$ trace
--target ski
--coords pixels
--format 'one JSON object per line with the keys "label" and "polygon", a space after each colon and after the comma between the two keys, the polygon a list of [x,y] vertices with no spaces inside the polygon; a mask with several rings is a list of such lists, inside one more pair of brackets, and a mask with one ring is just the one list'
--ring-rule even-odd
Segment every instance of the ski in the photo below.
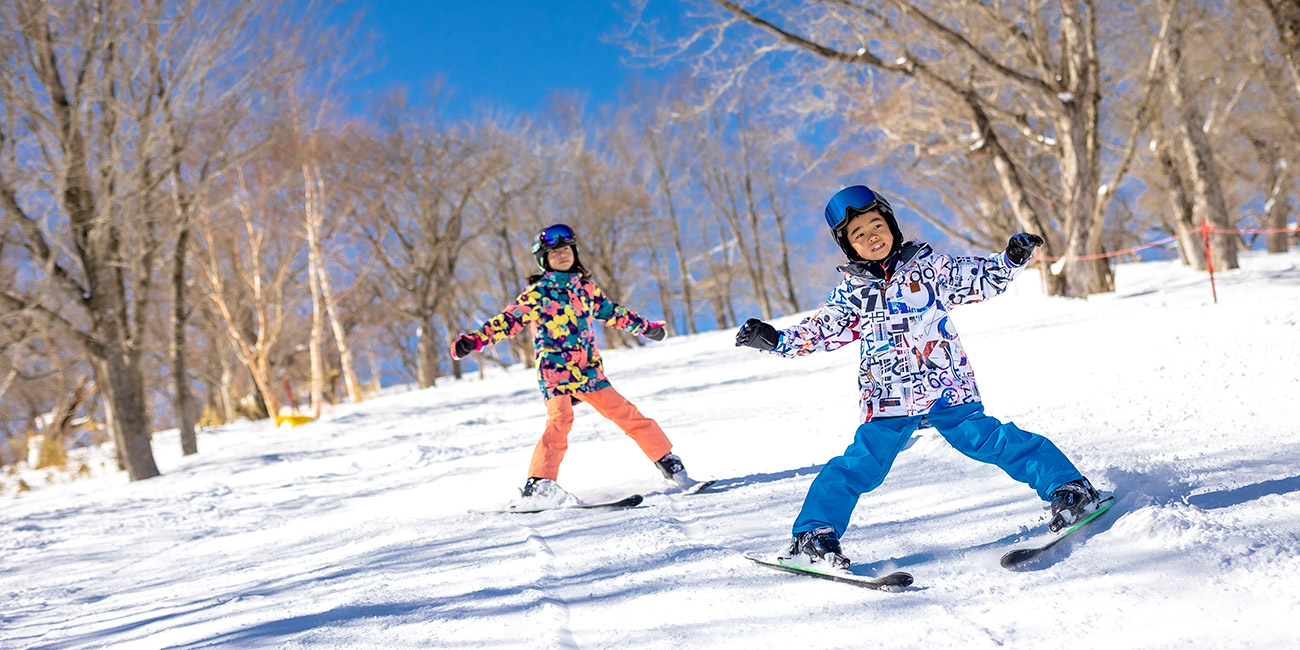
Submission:
{"label": "ski", "polygon": [[683,493],[688,494],[699,494],[708,490],[708,488],[715,484],[718,480],[714,479],[710,479],[712,480],[698,481],[683,490]]}
{"label": "ski", "polygon": [[891,591],[901,590],[913,584],[913,577],[905,572],[896,572],[880,577],[853,574],[854,566],[846,571],[818,568],[791,563],[778,557],[760,555],[745,552],[744,557],[760,565],[791,573],[843,583],[876,590]]}
{"label": "ski", "polygon": [[581,503],[570,505],[542,508],[527,508],[514,505],[494,510],[471,510],[471,512],[482,514],[507,513],[520,514],[532,514],[549,511],[579,509],[620,509],[636,507],[642,503],[644,499],[641,494],[634,494],[627,497],[612,501],[593,503]]}
{"label": "ski", "polygon": [[1085,525],[1095,520],[1110,509],[1115,504],[1115,498],[1111,496],[1099,502],[1099,508],[1087,518],[1075,524],[1042,546],[1027,548],[1014,549],[1003,555],[1000,561],[1001,566],[1011,570],[1015,570],[1039,557],[1073,532]]}

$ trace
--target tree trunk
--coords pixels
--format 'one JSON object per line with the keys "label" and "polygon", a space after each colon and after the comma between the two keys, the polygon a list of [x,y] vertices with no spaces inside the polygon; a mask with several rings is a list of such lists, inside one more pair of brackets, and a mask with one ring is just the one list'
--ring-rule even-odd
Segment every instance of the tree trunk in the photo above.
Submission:
{"label": "tree trunk", "polygon": [[124,352],[117,345],[105,345],[102,356],[96,358],[96,384],[104,394],[106,404],[111,401],[113,416],[110,421],[115,428],[114,438],[118,445],[119,457],[132,481],[147,479],[160,475],[152,453],[151,439],[144,401],[143,387],[136,383],[134,374],[126,364]]}
{"label": "tree trunk", "polygon": [[382,388],[382,381],[380,376],[381,370],[379,365],[376,360],[373,350],[373,345],[367,345],[365,348],[365,355],[371,373],[370,390],[377,394]]}
{"label": "tree trunk", "polygon": [[1285,190],[1289,177],[1289,167],[1286,159],[1279,152],[1279,146],[1274,143],[1260,139],[1252,141],[1264,170],[1264,180],[1267,187],[1263,217],[1259,220],[1265,229],[1278,231],[1266,233],[1266,251],[1271,254],[1285,253],[1289,250],[1288,233],[1279,231],[1286,229],[1289,212]]}
{"label": "tree trunk", "polygon": [[729,329],[730,325],[728,319],[729,316],[727,308],[720,292],[720,287],[715,287],[716,291],[711,297],[715,319],[716,330],[724,330]]}
{"label": "tree trunk", "polygon": [[421,318],[417,331],[417,384],[422,389],[436,386],[437,369],[436,364],[437,355],[434,349],[437,344],[435,340],[434,315],[430,313],[424,313]]}
{"label": "tree trunk", "polygon": [[185,289],[186,263],[190,234],[188,227],[182,226],[176,241],[176,249],[173,256],[173,273],[172,280],[173,298],[171,348],[172,370],[176,393],[175,404],[178,412],[180,440],[183,455],[197,454],[196,411],[192,388],[190,383],[186,357],[187,344],[186,327],[188,312]]}
{"label": "tree trunk", "polygon": [[[324,395],[324,367],[322,345],[324,330],[324,299],[321,287],[321,278],[324,274],[321,238],[322,214],[322,204],[319,185],[310,162],[304,160],[301,171],[304,185],[304,227],[308,249],[308,282],[312,305],[312,318],[309,341],[310,371],[309,391],[312,417],[319,418],[323,409]],[[313,153],[310,145],[302,155],[309,158]]]}
{"label": "tree trunk", "polygon": [[[1191,177],[1196,203],[1212,229],[1235,230],[1235,225],[1230,218],[1217,167],[1207,135],[1203,129],[1204,120],[1188,81],[1182,58],[1183,26],[1176,17],[1170,29],[1170,45],[1167,52],[1167,85],[1177,113],[1178,131]],[[1211,249],[1211,261],[1216,270],[1228,270],[1238,268],[1237,253],[1237,239],[1233,233],[1215,233],[1210,235]]]}
{"label": "tree trunk", "polygon": [[787,315],[798,312],[799,307],[790,259],[790,249],[786,231],[786,217],[777,198],[778,191],[771,176],[765,175],[764,180],[765,191],[768,196],[769,207],[776,227],[775,231],[778,240],[779,254],[778,266],[781,274],[782,285],[785,290],[784,300]]}
{"label": "tree trunk", "polygon": [[1101,253],[1101,231],[1093,231],[1093,218],[1096,211],[1100,178],[1099,128],[1097,124],[1097,105],[1100,100],[1096,70],[1095,34],[1094,30],[1095,8],[1090,7],[1082,14],[1078,3],[1062,2],[1062,31],[1071,47],[1064,61],[1066,95],[1058,95],[1063,108],[1054,115],[1061,146],[1060,169],[1066,208],[1066,256],[1063,287],[1065,296],[1082,297],[1095,293],[1113,291],[1113,280],[1108,263],[1104,258],[1081,259]]}
{"label": "tree trunk", "polygon": [[224,424],[233,422],[237,416],[237,402],[233,392],[234,367],[228,355],[222,353],[220,362],[221,368],[221,375],[219,387],[222,404],[222,415]]}
{"label": "tree trunk", "polygon": [[[752,250],[743,250],[743,254],[751,261],[747,265],[755,293],[764,318],[770,320],[773,312],[771,300],[768,294],[762,249],[762,232],[759,221],[759,217],[754,189],[754,175],[749,144],[750,136],[746,128],[747,122],[742,113],[738,135],[743,177],[743,198],[753,240]],[[744,246],[742,238],[740,246]]]}
{"label": "tree trunk", "polygon": [[[273,419],[280,415],[279,387],[274,385],[270,362],[268,356],[262,355],[255,359],[253,363],[248,365],[267,416]],[[292,408],[293,404],[288,404]]]}
{"label": "tree trunk", "polygon": [[1199,230],[1194,220],[1194,202],[1188,190],[1186,181],[1171,152],[1172,144],[1166,137],[1160,137],[1156,142],[1156,155],[1161,172],[1169,185],[1170,213],[1172,217],[1171,227],[1176,239],[1181,260],[1200,272],[1207,268],[1203,251],[1203,244]]}
{"label": "tree trunk", "polygon": [[695,311],[693,291],[690,280],[689,263],[681,235],[681,225],[678,216],[669,173],[664,142],[651,133],[647,137],[648,147],[652,155],[658,189],[663,199],[663,203],[671,229],[686,323],[685,331],[694,334],[699,331],[695,323]]}
{"label": "tree trunk", "polygon": [[339,355],[340,363],[340,372],[343,378],[346,390],[350,401],[357,404],[362,398],[361,386],[356,372],[353,352],[348,337],[327,272],[323,270],[320,278],[322,293],[325,303],[327,316],[331,325]]}
{"label": "tree trunk", "polygon": [[696,311],[690,272],[688,255],[682,239],[680,225],[675,216],[672,217],[673,225],[674,249],[677,258],[678,270],[686,322],[686,331],[694,335],[699,331],[696,322]]}
{"label": "tree trunk", "polygon": [[48,467],[60,467],[66,464],[68,439],[77,412],[91,396],[90,377],[82,376],[77,380],[76,385],[69,394],[57,396],[54,407],[49,414],[51,418],[44,431],[40,432],[44,435],[38,462],[33,469]]}
{"label": "tree trunk", "polygon": [[668,332],[675,330],[675,317],[672,306],[672,299],[670,285],[670,274],[659,253],[659,247],[651,243],[649,247],[652,259],[651,266],[653,270],[654,280],[659,296],[663,316]]}

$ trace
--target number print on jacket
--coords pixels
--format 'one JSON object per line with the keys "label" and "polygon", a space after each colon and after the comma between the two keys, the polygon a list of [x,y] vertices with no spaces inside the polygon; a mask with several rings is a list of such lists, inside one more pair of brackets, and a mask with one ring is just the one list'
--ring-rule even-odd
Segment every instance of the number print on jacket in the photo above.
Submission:
{"label": "number print on jacket", "polygon": [[981,401],[974,375],[949,314],[952,306],[980,301],[1003,292],[1022,268],[1012,265],[1001,252],[987,258],[952,256],[934,253],[928,244],[909,242],[903,248],[893,276],[883,280],[851,264],[839,267],[846,276],[814,314],[797,325],[780,332],[780,342],[772,352],[787,357],[803,356],[816,351],[831,351],[858,340],[861,353],[859,376],[861,418],[864,423],[878,417],[913,416],[935,409]]}

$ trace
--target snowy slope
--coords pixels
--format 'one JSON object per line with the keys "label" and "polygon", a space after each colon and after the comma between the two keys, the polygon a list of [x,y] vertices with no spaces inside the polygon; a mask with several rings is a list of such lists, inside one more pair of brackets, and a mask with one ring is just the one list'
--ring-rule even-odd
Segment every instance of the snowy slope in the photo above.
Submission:
{"label": "snowy slope", "polygon": [[1094,534],[1039,570],[1013,574],[997,566],[1003,551],[1044,534],[1044,506],[1026,487],[953,451],[933,432],[918,433],[882,487],[862,499],[843,543],[847,554],[875,570],[902,568],[917,576],[914,589],[886,594],[762,569],[740,558],[740,551],[778,549],[816,471],[851,440],[856,412],[855,349],[790,360],[732,347],[732,332],[710,333],[607,354],[607,370],[616,387],[662,424],[693,475],[721,478],[717,494],[667,495],[655,469],[613,425],[580,406],[560,483],[586,499],[647,493],[645,505],[631,510],[481,516],[466,511],[505,502],[520,484],[545,415],[533,375],[519,368],[340,408],[321,421],[287,431],[243,423],[201,435],[199,456],[181,459],[174,434],[159,434],[155,447],[164,476],[133,484],[117,473],[0,498],[0,648],[682,648],[867,647],[882,643],[899,648],[1286,648],[1300,641],[1300,256],[1244,256],[1243,269],[1218,275],[1219,304],[1213,305],[1206,277],[1167,262],[1121,266],[1118,292],[1081,301],[1041,297],[1031,272],[1001,297],[954,314],[991,414],[1049,436],[1100,487],[1120,500]]}

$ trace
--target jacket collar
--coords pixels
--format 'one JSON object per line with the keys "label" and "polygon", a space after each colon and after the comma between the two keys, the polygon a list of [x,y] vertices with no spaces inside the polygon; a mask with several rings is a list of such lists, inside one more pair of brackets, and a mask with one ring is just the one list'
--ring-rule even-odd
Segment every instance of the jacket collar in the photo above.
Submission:
{"label": "jacket collar", "polygon": [[556,287],[569,287],[576,286],[579,282],[580,278],[580,274],[576,273],[553,271],[548,271],[538,281],[539,284]]}
{"label": "jacket collar", "polygon": [[908,241],[902,245],[896,253],[882,263],[859,261],[854,261],[838,266],[837,270],[849,277],[867,283],[885,280],[885,270],[888,269],[888,274],[891,278],[896,275],[898,270],[930,254],[932,248],[925,242]]}

